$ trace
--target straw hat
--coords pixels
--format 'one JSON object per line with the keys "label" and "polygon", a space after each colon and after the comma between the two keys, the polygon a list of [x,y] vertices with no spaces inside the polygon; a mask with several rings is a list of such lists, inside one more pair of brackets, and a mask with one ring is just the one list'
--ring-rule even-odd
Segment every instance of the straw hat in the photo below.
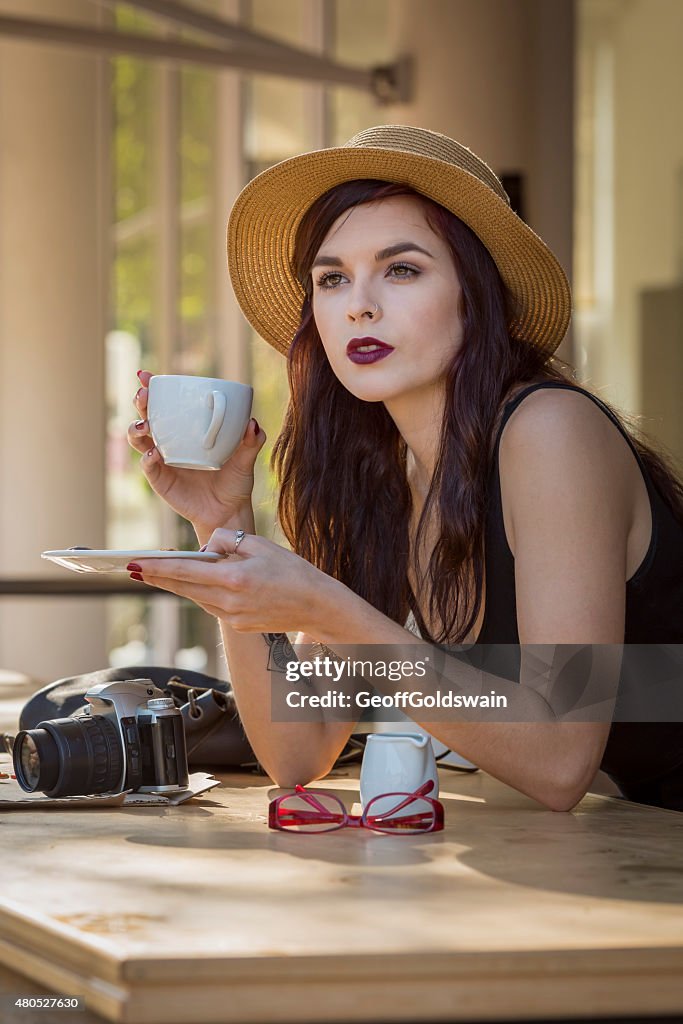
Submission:
{"label": "straw hat", "polygon": [[336,185],[358,178],[404,183],[453,212],[474,231],[492,255],[503,280],[517,300],[516,317],[510,328],[512,336],[524,338],[552,354],[565,335],[571,314],[571,295],[566,275],[550,248],[511,210],[509,198],[492,170],[470,150],[440,133],[407,126],[385,125],[363,130],[343,146],[309,152],[278,163],[257,176],[242,190],[232,209],[228,225],[228,266],[234,290],[244,315],[259,334],[285,355],[300,322],[304,290],[294,274],[293,256],[296,231],[305,212],[314,201]]}

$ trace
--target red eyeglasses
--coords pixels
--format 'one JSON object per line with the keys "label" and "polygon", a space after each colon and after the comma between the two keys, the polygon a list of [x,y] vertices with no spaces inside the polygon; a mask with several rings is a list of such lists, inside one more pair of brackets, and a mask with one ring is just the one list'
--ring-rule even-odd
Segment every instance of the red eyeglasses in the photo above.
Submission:
{"label": "red eyeglasses", "polygon": [[293,793],[287,793],[272,800],[269,805],[268,823],[270,828],[292,832],[319,833],[332,831],[347,827],[362,827],[388,834],[410,834],[435,832],[444,829],[444,806],[437,800],[426,796],[434,787],[433,781],[429,780],[413,793],[387,793],[373,798],[360,816],[349,814],[340,799],[334,795],[320,790],[310,790],[298,785]]}

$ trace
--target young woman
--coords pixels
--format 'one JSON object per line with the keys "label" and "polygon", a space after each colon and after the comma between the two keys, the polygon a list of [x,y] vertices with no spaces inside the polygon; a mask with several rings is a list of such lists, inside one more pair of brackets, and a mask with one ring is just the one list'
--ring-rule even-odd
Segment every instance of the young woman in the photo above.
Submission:
{"label": "young woman", "polygon": [[[240,447],[218,474],[204,474],[165,467],[147,430],[147,373],[135,399],[141,418],[128,432],[151,487],[192,524],[201,545],[235,556],[215,564],[149,560],[131,568],[135,578],[190,599],[219,619],[241,719],[262,765],[281,787],[307,783],[327,773],[353,730],[349,722],[272,723],[266,654],[275,634],[297,632],[299,640],[328,646],[417,643],[406,627],[411,613],[425,644],[520,644],[521,658],[507,682],[519,701],[544,702],[543,685],[524,657],[538,645],[599,645],[595,650],[619,650],[622,644],[683,643],[683,488],[663,457],[628,433],[610,408],[573,382],[573,373],[552,355],[567,331],[571,297],[564,272],[543,242],[512,212],[499,180],[475,154],[440,134],[399,125],[365,131],[340,148],[307,153],[269,169],[244,188],[231,213],[228,241],[230,272],[239,303],[256,330],[288,358],[290,402],[273,457],[280,483],[279,516],[292,551],[256,535],[251,500],[254,464],[266,437],[252,419]],[[556,810],[573,808],[602,766],[629,798],[683,809],[683,724],[544,720],[431,722],[413,712],[413,717],[448,746],[505,782]]]}

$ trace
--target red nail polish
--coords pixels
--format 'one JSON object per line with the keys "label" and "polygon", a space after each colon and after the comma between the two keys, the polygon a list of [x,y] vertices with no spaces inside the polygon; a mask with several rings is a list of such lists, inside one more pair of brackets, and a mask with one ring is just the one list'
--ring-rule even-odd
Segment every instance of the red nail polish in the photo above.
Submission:
{"label": "red nail polish", "polygon": [[201,546],[199,550],[201,552],[207,551],[206,550],[209,544],[204,544],[206,545]]}
{"label": "red nail polish", "polygon": [[256,419],[254,417],[254,423],[255,435],[258,435],[260,431],[260,428],[258,423]]}
{"label": "red nail polish", "polygon": [[145,422],[144,420],[137,420],[134,425],[136,429],[140,430],[144,426]]}
{"label": "red nail polish", "polygon": [[139,573],[142,571],[140,565],[134,562],[130,562],[126,567],[128,572],[134,572]]}
{"label": "red nail polish", "polygon": [[143,371],[140,369],[136,372],[136,376],[141,380],[141,378],[140,376]]}
{"label": "red nail polish", "polygon": [[130,579],[138,581],[143,581],[143,578],[141,574],[137,572],[132,572],[130,575]]}

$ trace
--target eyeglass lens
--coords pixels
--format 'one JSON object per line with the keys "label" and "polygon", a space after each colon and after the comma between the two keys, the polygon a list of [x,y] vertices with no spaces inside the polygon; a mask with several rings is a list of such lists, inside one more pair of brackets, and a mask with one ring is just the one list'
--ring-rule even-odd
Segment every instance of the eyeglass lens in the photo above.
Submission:
{"label": "eyeglass lens", "polygon": [[387,833],[398,833],[430,831],[435,821],[435,812],[432,804],[422,798],[407,800],[405,794],[394,794],[375,798],[368,803],[365,814],[367,827]]}
{"label": "eyeglass lens", "polygon": [[334,797],[317,792],[306,797],[292,795],[286,797],[278,803],[277,814],[277,820],[279,827],[292,831],[303,832],[321,832],[334,830],[340,828],[344,824],[345,812],[342,804]]}

